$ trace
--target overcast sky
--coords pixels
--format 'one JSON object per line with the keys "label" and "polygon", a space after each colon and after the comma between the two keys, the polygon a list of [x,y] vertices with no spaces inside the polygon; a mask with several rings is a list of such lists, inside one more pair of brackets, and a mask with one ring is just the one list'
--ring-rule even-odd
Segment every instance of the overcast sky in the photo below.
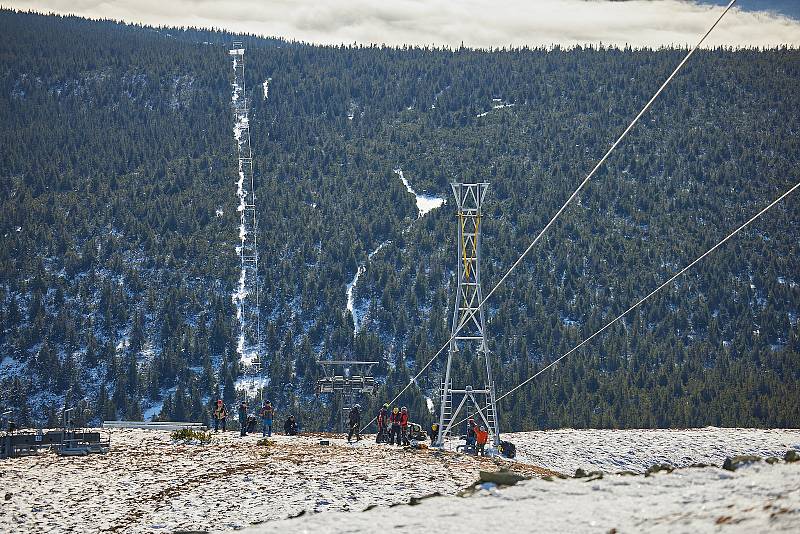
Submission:
{"label": "overcast sky", "polygon": [[[120,20],[156,25],[212,27],[323,44],[359,43],[433,45],[488,47],[589,43],[641,46],[679,45],[694,44],[723,8],[697,4],[688,0],[639,0],[621,1],[599,0],[227,0],[0,0],[7,7]],[[780,44],[800,45],[800,22],[764,12],[745,12],[737,9],[728,14],[709,39],[708,45],[773,46]]]}

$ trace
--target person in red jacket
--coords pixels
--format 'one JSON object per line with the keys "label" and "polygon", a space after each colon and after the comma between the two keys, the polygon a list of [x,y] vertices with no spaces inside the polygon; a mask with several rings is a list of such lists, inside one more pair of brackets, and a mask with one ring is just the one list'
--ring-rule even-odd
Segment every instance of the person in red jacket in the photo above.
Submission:
{"label": "person in red jacket", "polygon": [[390,429],[389,444],[392,445],[396,444],[401,446],[401,428],[400,424],[401,420],[401,414],[399,409],[396,405],[392,410],[392,412],[389,417],[389,421],[391,425]]}
{"label": "person in red jacket", "polygon": [[389,421],[389,404],[386,402],[380,410],[377,417],[378,433],[376,439],[376,443],[383,443],[388,441],[387,424]]}
{"label": "person in red jacket", "polygon": [[400,424],[402,440],[402,445],[410,445],[408,433],[408,427],[409,417],[407,407],[403,406],[400,413]]}

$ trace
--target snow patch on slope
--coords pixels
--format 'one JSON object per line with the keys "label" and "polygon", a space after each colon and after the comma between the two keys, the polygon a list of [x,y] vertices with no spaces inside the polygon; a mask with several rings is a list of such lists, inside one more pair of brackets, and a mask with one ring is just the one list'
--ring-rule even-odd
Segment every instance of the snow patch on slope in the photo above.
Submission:
{"label": "snow patch on slope", "polygon": [[509,103],[505,102],[501,99],[495,98],[491,100],[493,102],[490,110],[477,114],[476,117],[479,118],[483,117],[489,114],[490,112],[501,109],[506,108],[514,107],[516,105],[513,103]]}
{"label": "snow patch on slope", "polygon": [[359,265],[356,273],[351,282],[347,284],[346,288],[347,302],[347,308],[353,318],[354,326],[354,334],[358,333],[362,326],[363,319],[366,313],[366,309],[357,309],[355,303],[354,291],[359,279],[365,273],[367,263],[372,257],[383,249],[387,245],[392,242],[388,240],[383,242],[371,252],[368,255],[367,261]]}
{"label": "snow patch on slope", "polygon": [[245,390],[247,398],[252,398],[257,397],[260,390],[266,387],[270,384],[270,378],[262,376],[250,376],[246,377],[241,377],[235,381],[235,391]]}
{"label": "snow patch on slope", "polygon": [[428,213],[446,203],[446,200],[440,197],[423,194],[418,194],[412,187],[409,182],[405,177],[402,168],[398,168],[393,170],[400,178],[409,193],[415,196],[416,203],[418,211],[418,218],[421,218]]}
{"label": "snow patch on slope", "polygon": [[266,100],[268,99],[269,91],[269,85],[272,80],[271,76],[265,80],[262,84],[263,94],[263,99]]}
{"label": "snow patch on slope", "polygon": [[[347,309],[353,318],[354,326],[354,334],[356,334],[361,330],[366,312],[366,306],[361,308],[357,307],[355,301],[355,288],[360,278],[365,272],[368,261],[383,248],[391,242],[391,240],[383,242],[369,254],[367,260],[363,263],[359,265],[353,279],[346,285]],[[409,193],[415,196],[416,203],[418,211],[417,221],[434,209],[439,207],[446,203],[445,199],[431,195],[419,194],[414,190],[405,176],[401,167],[393,170],[400,178]],[[407,232],[411,227],[411,225],[402,231]]]}

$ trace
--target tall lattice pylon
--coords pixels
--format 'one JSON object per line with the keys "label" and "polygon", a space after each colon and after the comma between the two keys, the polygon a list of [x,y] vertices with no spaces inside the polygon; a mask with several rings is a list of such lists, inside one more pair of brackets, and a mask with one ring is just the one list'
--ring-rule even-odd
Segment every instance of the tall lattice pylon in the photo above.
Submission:
{"label": "tall lattice pylon", "polygon": [[233,61],[234,80],[232,84],[232,104],[235,121],[233,131],[237,146],[238,158],[238,174],[237,185],[238,211],[240,215],[239,235],[240,243],[237,249],[240,255],[241,271],[237,289],[233,296],[240,325],[240,331],[237,348],[246,372],[256,375],[262,368],[260,358],[260,319],[259,315],[260,293],[258,274],[258,254],[257,237],[258,225],[252,154],[250,140],[248,101],[245,82],[244,61],[245,50],[242,42],[234,41],[229,53]]}
{"label": "tall lattice pylon", "polygon": [[[435,444],[442,447],[459,414],[465,407],[473,410],[477,421],[482,422],[490,433],[494,445],[499,446],[500,436],[495,400],[496,396],[486,341],[486,334],[480,274],[480,254],[482,206],[489,183],[452,183],[452,189],[456,199],[458,227],[458,283],[454,305],[452,325],[452,339],[450,343],[444,380],[442,384],[439,424],[439,434],[435,439]],[[476,346],[478,355],[483,357],[485,364],[484,384],[478,388],[469,385],[457,390],[453,387],[451,375],[453,360],[460,356],[459,346],[463,343],[470,343]],[[453,408],[455,399],[459,403]]]}

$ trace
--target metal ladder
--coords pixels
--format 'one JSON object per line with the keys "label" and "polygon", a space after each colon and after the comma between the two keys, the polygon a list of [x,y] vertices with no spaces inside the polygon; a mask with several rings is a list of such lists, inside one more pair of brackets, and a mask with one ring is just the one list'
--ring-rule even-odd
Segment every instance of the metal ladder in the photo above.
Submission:
{"label": "metal ladder", "polygon": [[[440,435],[444,430],[450,423],[452,419],[452,393],[446,395],[447,389],[443,380],[441,385],[440,396],[442,404],[445,418],[444,416],[443,426],[439,429]],[[447,436],[441,436],[443,440]]]}
{"label": "metal ladder", "polygon": [[487,403],[483,408],[487,421],[489,425],[488,431],[491,438],[490,441],[494,441],[496,424],[495,419],[496,416],[493,409],[493,405],[491,402],[487,402]]}

